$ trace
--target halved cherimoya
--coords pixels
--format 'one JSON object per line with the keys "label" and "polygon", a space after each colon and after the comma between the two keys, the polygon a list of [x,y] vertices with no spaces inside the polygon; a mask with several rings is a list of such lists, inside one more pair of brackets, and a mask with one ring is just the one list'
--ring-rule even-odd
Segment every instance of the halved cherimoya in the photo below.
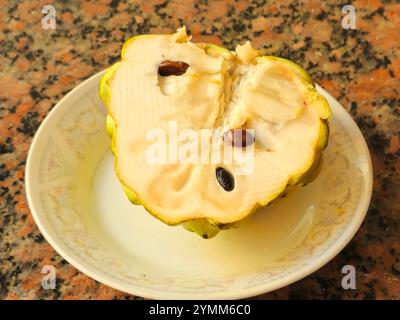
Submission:
{"label": "halved cherimoya", "polygon": [[[329,133],[327,120],[331,113],[327,100],[318,93],[309,75],[298,65],[288,60],[271,56],[262,56],[247,42],[232,52],[216,45],[204,43],[192,43],[184,27],[170,35],[140,35],[127,40],[122,49],[121,60],[107,70],[100,83],[100,95],[108,109],[107,130],[112,138],[112,150],[115,156],[115,170],[131,203],[145,206],[147,211],[165,223],[171,225],[183,224],[185,228],[198,234],[204,238],[212,238],[221,230],[235,226],[258,208],[269,204],[274,200],[292,190],[294,186],[307,184],[317,176],[322,164],[322,152],[327,145]],[[252,157],[245,158],[252,164],[242,171],[244,163],[228,157],[244,151]],[[154,145],[157,138],[159,148],[155,152]]]}

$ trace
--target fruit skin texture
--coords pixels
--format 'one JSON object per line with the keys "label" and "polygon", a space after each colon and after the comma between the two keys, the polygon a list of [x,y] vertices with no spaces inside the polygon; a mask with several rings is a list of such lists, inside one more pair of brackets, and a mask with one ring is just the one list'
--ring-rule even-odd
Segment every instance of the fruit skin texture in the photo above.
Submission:
{"label": "fruit skin texture", "polygon": [[[253,208],[246,214],[246,218],[238,222],[226,224],[222,224],[205,218],[185,221],[181,223],[185,229],[195,233],[205,239],[213,238],[221,230],[237,227],[242,221],[246,219],[258,208],[272,203],[280,198],[284,197],[298,186],[304,186],[313,181],[318,175],[321,169],[323,161],[323,150],[327,147],[329,135],[329,129],[328,118],[332,115],[328,103],[325,98],[317,93],[314,83],[308,73],[298,65],[291,61],[283,58],[272,56],[263,56],[260,58],[275,60],[285,63],[306,83],[310,94],[315,99],[320,117],[320,131],[319,140],[317,141],[312,159],[297,175],[291,177],[279,192],[261,202],[255,204]],[[114,74],[118,67],[119,61],[108,68],[101,79],[99,85],[99,94],[101,99],[107,107],[106,129],[111,139],[111,149],[115,158],[114,164],[116,173],[130,202],[136,205],[143,205],[147,211],[165,223],[169,224],[155,212],[150,211],[134,191],[128,187],[119,174],[118,163],[118,156],[115,150],[115,138],[118,127],[111,110],[109,107],[110,95],[110,83]],[[204,46],[207,53],[211,53],[223,55],[232,53],[226,49],[213,44],[197,44]],[[121,53],[121,58],[124,59],[124,53],[127,46],[140,37],[151,37],[155,35],[140,35],[127,40],[123,46]]]}

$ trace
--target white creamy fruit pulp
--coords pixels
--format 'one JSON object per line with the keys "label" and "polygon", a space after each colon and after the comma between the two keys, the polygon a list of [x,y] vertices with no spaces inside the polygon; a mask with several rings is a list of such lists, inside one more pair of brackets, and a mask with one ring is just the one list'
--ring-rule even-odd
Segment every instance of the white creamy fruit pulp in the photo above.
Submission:
{"label": "white creamy fruit pulp", "polygon": [[[170,225],[193,219],[202,218],[224,224],[235,222],[243,218],[256,206],[266,204],[284,190],[292,178],[308,168],[314,160],[316,146],[323,126],[318,108],[312,107],[316,100],[309,93],[310,84],[289,65],[278,60],[260,56],[248,43],[237,48],[236,54],[215,46],[191,43],[184,29],[180,29],[175,35],[143,36],[135,38],[124,48],[121,61],[111,83],[110,112],[116,123],[115,150],[119,177],[134,191],[148,210]],[[146,159],[146,150],[152,142],[145,139],[148,131],[155,128],[168,132],[169,121],[176,121],[179,129],[189,128],[199,130],[207,128],[245,128],[254,129],[255,134],[254,155],[254,168],[251,174],[235,176],[235,188],[229,192],[223,189],[216,179],[216,167],[222,167],[231,173],[235,172],[235,163],[225,164],[222,159],[220,163],[200,164],[150,164]],[[165,60],[186,62],[189,66],[184,75],[161,77],[158,73],[158,66]]]}

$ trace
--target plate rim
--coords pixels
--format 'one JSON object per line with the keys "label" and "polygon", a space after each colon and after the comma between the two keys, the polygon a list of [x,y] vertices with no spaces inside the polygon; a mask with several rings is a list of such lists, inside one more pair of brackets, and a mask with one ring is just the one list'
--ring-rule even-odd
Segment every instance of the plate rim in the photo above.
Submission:
{"label": "plate rim", "polygon": [[105,70],[103,70],[91,76],[83,81],[69,92],[60,100],[55,105],[45,117],[35,134],[30,145],[27,157],[25,169],[25,191],[30,212],[39,230],[47,241],[61,257],[81,272],[97,281],[117,290],[140,297],[154,299],[241,299],[255,296],[282,288],[283,287],[294,283],[315,272],[328,263],[347,246],[359,229],[368,211],[372,195],[373,187],[373,170],[371,157],[368,146],[362,133],[355,121],[341,104],[330,94],[318,85],[316,85],[318,91],[324,95],[329,97],[337,104],[348,119],[348,125],[352,126],[352,130],[357,135],[356,139],[360,141],[363,152],[367,159],[367,175],[368,179],[363,180],[365,184],[364,188],[366,193],[364,202],[360,202],[355,210],[357,211],[342,233],[326,251],[316,259],[316,263],[306,265],[298,270],[293,272],[282,278],[244,289],[238,290],[229,289],[218,292],[202,293],[202,291],[190,293],[169,292],[155,289],[141,287],[132,285],[126,286],[87,267],[85,262],[81,261],[79,257],[74,253],[67,252],[63,247],[47,230],[44,224],[36,210],[32,193],[31,186],[33,160],[35,151],[41,135],[46,129],[53,116],[62,108],[63,102],[80,90],[89,82],[101,77]]}

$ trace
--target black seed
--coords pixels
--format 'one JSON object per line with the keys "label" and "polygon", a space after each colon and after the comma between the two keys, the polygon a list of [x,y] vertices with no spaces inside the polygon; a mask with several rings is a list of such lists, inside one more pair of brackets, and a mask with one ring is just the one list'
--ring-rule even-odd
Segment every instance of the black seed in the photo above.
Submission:
{"label": "black seed", "polygon": [[233,190],[235,185],[234,181],[234,177],[225,169],[221,167],[218,167],[216,170],[216,176],[217,180],[219,183],[224,189],[225,190],[229,192]]}
{"label": "black seed", "polygon": [[208,239],[208,235],[206,234],[205,233],[202,237],[205,239]]}
{"label": "black seed", "polygon": [[224,133],[223,139],[235,147],[246,147],[253,144],[255,139],[253,135],[248,131],[250,130],[242,129],[231,129]]}
{"label": "black seed", "polygon": [[174,75],[178,76],[184,74],[189,66],[187,63],[179,61],[173,61],[167,60],[165,61],[164,61],[159,65],[158,72],[160,76],[169,76]]}

